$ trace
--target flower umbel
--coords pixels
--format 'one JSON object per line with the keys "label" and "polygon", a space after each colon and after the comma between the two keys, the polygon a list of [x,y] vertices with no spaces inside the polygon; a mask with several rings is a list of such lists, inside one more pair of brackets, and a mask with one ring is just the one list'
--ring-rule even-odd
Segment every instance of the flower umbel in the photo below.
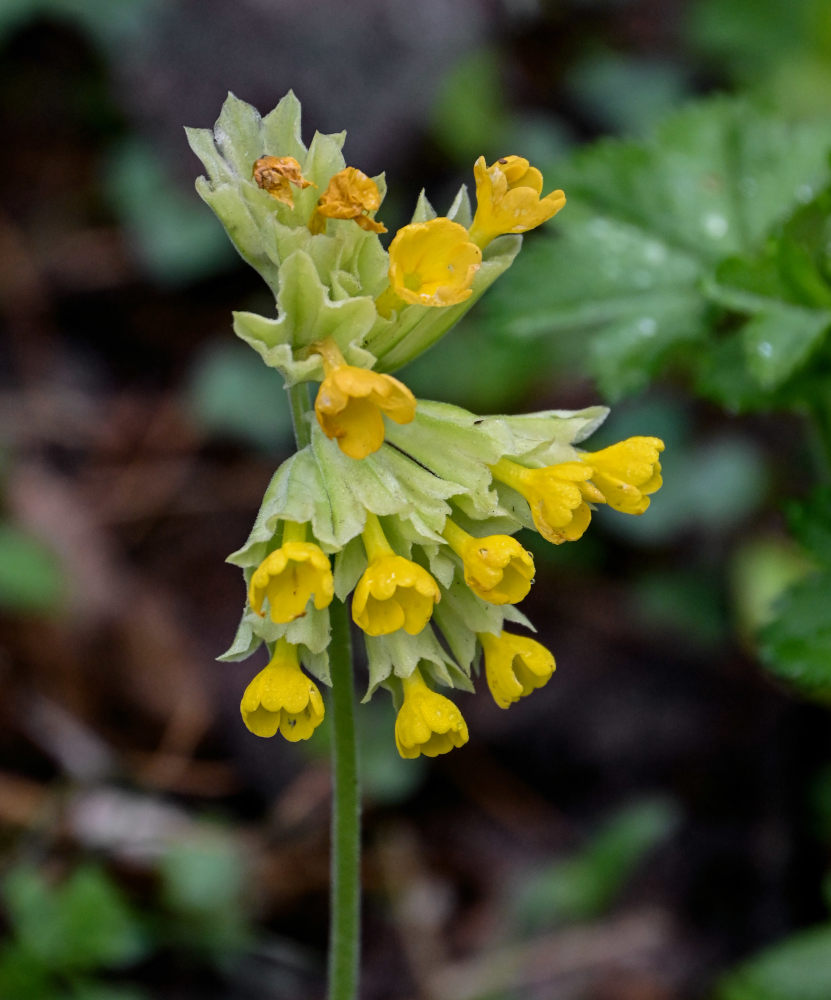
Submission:
{"label": "flower umbel", "polygon": [[411,421],[415,415],[416,401],[412,393],[403,383],[391,376],[346,364],[334,342],[328,341],[316,345],[316,350],[322,357],[326,374],[318,392],[315,403],[315,413],[322,430],[327,436],[337,441],[342,452],[354,459],[361,459],[378,450],[384,441],[384,415],[400,425]]}
{"label": "flower umbel", "polygon": [[324,705],[318,686],[303,673],[299,665],[296,648],[284,639],[279,639],[276,644],[274,654],[270,662],[248,685],[241,701],[241,715],[246,726],[255,736],[272,737],[279,731],[291,743],[309,738],[324,718]]}
{"label": "flower umbel", "polygon": [[314,185],[302,176],[300,165],[296,159],[290,156],[283,156],[279,157],[268,155],[257,158],[253,166],[252,176],[257,185],[269,193],[272,197],[291,208],[295,207],[291,185],[303,189]]}
{"label": "flower umbel", "polygon": [[268,599],[270,620],[279,624],[288,623],[305,614],[308,602],[314,596],[314,606],[320,611],[332,602],[334,591],[333,579],[329,559],[316,544],[305,541],[306,526],[285,522],[283,544],[264,559],[252,575],[249,585],[249,601],[255,612],[263,618],[263,602]]}
{"label": "flower umbel", "polygon": [[484,247],[497,236],[508,233],[519,234],[535,228],[555,215],[565,204],[566,199],[562,190],[557,190],[541,198],[543,179],[540,171],[530,165],[527,159],[517,156],[500,157],[492,166],[486,166],[484,157],[479,157],[474,166],[476,185],[477,208],[470,231],[470,237],[479,247]]}
{"label": "flower umbel", "polygon": [[457,304],[466,300],[472,293],[471,285],[481,262],[481,250],[472,242],[465,227],[444,217],[439,217],[423,223],[410,224],[399,230],[389,247],[390,264],[389,269],[390,286],[395,295],[406,303],[439,307]]}
{"label": "flower umbel", "polygon": [[567,462],[538,469],[530,469],[503,457],[492,469],[494,477],[523,495],[528,503],[535,526],[543,537],[555,544],[579,539],[588,527],[591,517],[589,502],[605,502],[604,494],[589,481],[592,475],[592,469],[578,462]]}
{"label": "flower umbel", "polygon": [[471,536],[451,520],[447,519],[443,534],[451,547],[463,561],[465,582],[477,596],[490,603],[498,605],[518,603],[530,592],[535,570],[533,558],[514,537],[503,535],[492,535],[480,538]]}
{"label": "flower umbel", "polygon": [[383,224],[370,217],[369,213],[377,210],[381,203],[381,196],[376,182],[355,167],[346,167],[332,177],[326,190],[320,198],[310,223],[310,228],[313,233],[325,232],[326,219],[354,220],[360,228],[373,233],[384,233],[388,231]]}
{"label": "flower umbel", "polygon": [[387,542],[377,517],[368,512],[366,527],[363,536],[369,564],[355,588],[352,606],[353,620],[370,636],[386,635],[403,628],[409,635],[416,635],[423,629],[431,617],[434,605],[442,598],[439,587],[427,570],[410,560],[395,554]]}
{"label": "flower umbel", "polygon": [[603,495],[607,504],[616,511],[637,515],[644,513],[650,503],[650,496],[662,486],[660,455],[665,446],[662,440],[654,437],[632,437],[594,453],[581,453],[580,460],[592,468],[591,479]]}
{"label": "flower umbel", "polygon": [[434,757],[464,745],[468,740],[468,729],[460,711],[449,699],[431,690],[424,681],[417,668],[410,677],[402,679],[404,700],[396,718],[395,729],[396,746],[401,757],[411,759],[423,754],[429,757]]}
{"label": "flower umbel", "polygon": [[541,644],[531,638],[502,631],[499,637],[486,632],[478,635],[484,653],[486,680],[495,702],[501,708],[506,709],[513,703],[546,684],[556,668],[554,656]]}

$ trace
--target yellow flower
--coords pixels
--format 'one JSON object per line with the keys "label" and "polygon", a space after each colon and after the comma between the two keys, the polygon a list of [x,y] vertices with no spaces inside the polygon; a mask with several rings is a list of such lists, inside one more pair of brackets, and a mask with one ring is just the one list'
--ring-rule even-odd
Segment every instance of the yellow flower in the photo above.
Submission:
{"label": "yellow flower", "polygon": [[649,495],[657,491],[662,485],[661,468],[659,457],[665,446],[662,440],[654,437],[633,437],[596,452],[580,454],[580,460],[591,467],[591,479],[603,495],[610,507],[619,512],[638,515],[644,513],[650,503]]}
{"label": "yellow flower", "polygon": [[383,224],[369,217],[368,213],[377,210],[381,203],[381,197],[376,183],[361,171],[353,167],[347,167],[332,177],[326,190],[320,198],[310,223],[310,228],[313,233],[324,232],[327,218],[353,220],[364,230],[377,233],[383,233],[387,231]]}
{"label": "yellow flower", "polygon": [[469,238],[467,231],[462,225],[440,216],[426,222],[407,225],[398,231],[389,248],[390,265],[389,272],[391,292],[406,303],[440,307],[464,302],[472,293],[471,285],[481,262],[481,251]]}
{"label": "yellow flower", "polygon": [[566,199],[562,190],[557,190],[541,198],[543,179],[540,170],[529,165],[528,159],[516,156],[507,156],[500,159],[487,168],[484,157],[479,157],[474,166],[476,185],[477,208],[470,231],[470,237],[479,247],[484,247],[497,236],[508,233],[523,233],[538,226],[553,216],[564,206]]}
{"label": "yellow flower", "polygon": [[492,469],[494,477],[522,494],[528,503],[535,526],[543,537],[555,544],[579,539],[590,523],[591,513],[588,502],[605,502],[604,494],[589,481],[593,470],[579,461],[563,463],[538,469],[530,469],[503,458]]}
{"label": "yellow flower", "polygon": [[263,618],[263,601],[268,598],[270,619],[275,623],[284,624],[304,615],[309,600],[313,595],[315,607],[320,611],[332,602],[334,591],[333,578],[329,559],[316,544],[305,541],[305,526],[286,521],[282,546],[268,555],[252,575],[249,586],[249,601],[255,612]]}
{"label": "yellow flower", "polygon": [[279,639],[276,645],[273,657],[269,663],[248,685],[241,701],[241,715],[246,726],[255,736],[272,737],[279,731],[287,740],[294,742],[309,738],[323,719],[325,710],[321,694],[316,684],[302,672],[298,663],[297,650],[284,639]]}
{"label": "yellow flower", "polygon": [[478,634],[484,653],[486,678],[490,690],[496,704],[505,710],[514,702],[546,684],[552,675],[556,666],[554,657],[542,644],[528,637],[503,632],[498,637],[488,633]]}
{"label": "yellow flower", "polygon": [[517,603],[527,596],[533,580],[535,568],[533,558],[514,537],[503,535],[494,535],[481,538],[473,537],[448,518],[442,534],[463,562],[465,582],[475,594],[484,600],[496,605]]}
{"label": "yellow flower", "polygon": [[404,700],[396,718],[395,729],[395,741],[400,756],[409,760],[422,754],[431,758],[447,752],[456,747],[460,747],[468,741],[468,729],[460,711],[450,699],[430,690],[417,668],[410,677],[402,680]]}
{"label": "yellow flower", "polygon": [[306,180],[302,175],[300,165],[296,159],[290,156],[278,157],[266,155],[257,159],[253,165],[252,176],[257,185],[268,192],[272,197],[291,208],[294,207],[293,194],[291,190],[291,184],[301,189],[315,185],[310,181]]}
{"label": "yellow flower", "polygon": [[432,576],[419,565],[394,553],[387,542],[377,517],[367,511],[367,521],[363,536],[369,564],[358,583],[353,596],[352,617],[364,632],[372,636],[387,635],[402,628],[411,635],[416,635],[423,629],[431,617],[434,605],[440,600],[440,590]]}
{"label": "yellow flower", "polygon": [[345,364],[334,342],[328,341],[315,346],[324,361],[325,376],[316,397],[315,410],[318,422],[326,436],[337,441],[341,450],[351,458],[361,459],[378,450],[384,441],[384,415],[399,424],[409,423],[415,415],[416,401],[412,393],[403,383],[391,376]]}

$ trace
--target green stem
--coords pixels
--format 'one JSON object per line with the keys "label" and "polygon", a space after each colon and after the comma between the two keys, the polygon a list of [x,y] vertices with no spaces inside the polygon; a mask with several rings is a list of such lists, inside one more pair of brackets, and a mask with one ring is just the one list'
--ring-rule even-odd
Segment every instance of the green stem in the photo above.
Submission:
{"label": "green stem", "polygon": [[306,417],[310,409],[310,403],[307,383],[298,383],[287,388],[295,439],[299,450],[311,443],[311,432],[310,425]]}
{"label": "green stem", "polygon": [[331,899],[329,953],[329,1000],[357,1000],[360,940],[360,805],[355,724],[353,675],[348,611],[344,603],[336,601],[330,606],[332,629],[330,652],[331,673],[333,800],[331,850]]}

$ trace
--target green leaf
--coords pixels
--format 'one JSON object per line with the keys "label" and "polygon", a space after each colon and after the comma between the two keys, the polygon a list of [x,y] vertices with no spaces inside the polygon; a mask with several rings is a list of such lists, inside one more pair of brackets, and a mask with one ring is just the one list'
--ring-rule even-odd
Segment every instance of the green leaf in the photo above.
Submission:
{"label": "green leaf", "polygon": [[137,960],[146,952],[147,944],[138,922],[115,886],[101,870],[91,867],[78,868],[60,887],[52,888],[37,870],[23,867],[12,871],[3,882],[3,893],[10,919],[19,945],[53,971],[77,971],[125,965]]}
{"label": "green leaf", "polygon": [[516,918],[525,929],[536,930],[554,923],[592,918],[601,914],[612,904],[636,869],[654,848],[668,837],[678,822],[678,814],[674,804],[665,800],[657,799],[638,802],[623,809],[609,820],[576,856],[564,861],[558,861],[535,873],[521,892],[516,902]]}
{"label": "green leaf", "polygon": [[794,935],[764,951],[729,973],[719,983],[716,993],[717,1000],[826,1000],[831,994],[831,925],[822,925]]}
{"label": "green leaf", "polygon": [[191,413],[198,425],[208,432],[227,435],[253,444],[265,450],[272,451],[291,436],[291,419],[284,392],[282,379],[239,343],[222,341],[208,344],[197,358],[188,380],[186,395]]}
{"label": "green leaf", "polygon": [[772,673],[802,690],[805,695],[826,698],[831,692],[831,617],[829,613],[829,596],[831,592],[831,571],[818,572],[799,582],[787,591],[776,608],[777,618],[762,630],[759,637],[760,651],[764,664]]}
{"label": "green leaf", "polygon": [[[666,120],[652,139],[644,142],[601,142],[575,155],[562,166],[557,181],[566,190],[569,204],[553,226],[560,238],[530,240],[510,279],[494,290],[484,309],[489,327],[503,329],[526,341],[543,336],[580,335],[591,343],[590,367],[605,394],[614,397],[637,390],[671,361],[699,366],[706,341],[723,312],[723,303],[713,303],[703,291],[713,282],[717,266],[726,257],[758,254],[770,229],[781,224],[828,182],[827,122],[785,123],[745,102],[720,99],[696,104]],[[791,370],[807,355],[814,330],[801,325],[801,346],[792,353]]]}
{"label": "green leaf", "polygon": [[19,611],[44,612],[53,611],[60,605],[64,591],[64,578],[57,556],[40,541],[9,524],[0,524],[0,606]]}
{"label": "green leaf", "polygon": [[825,486],[815,490],[807,502],[791,504],[788,509],[788,522],[792,532],[810,556],[831,567],[831,487]]}

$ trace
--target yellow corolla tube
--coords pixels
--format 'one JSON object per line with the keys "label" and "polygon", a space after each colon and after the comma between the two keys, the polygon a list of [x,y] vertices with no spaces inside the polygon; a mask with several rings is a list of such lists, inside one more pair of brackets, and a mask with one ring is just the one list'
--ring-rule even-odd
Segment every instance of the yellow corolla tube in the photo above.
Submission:
{"label": "yellow corolla tube", "polygon": [[541,195],[543,180],[541,172],[522,157],[512,155],[500,158],[488,167],[483,156],[474,165],[476,188],[477,208],[470,231],[470,240],[483,248],[496,237],[503,234],[520,234],[537,227],[555,215],[567,203],[563,190],[556,190],[543,197]]}
{"label": "yellow corolla tube", "polygon": [[590,480],[593,469],[579,461],[568,462],[537,469],[530,469],[503,457],[491,468],[494,478],[520,493],[528,503],[535,526],[543,537],[555,544],[579,539],[588,527],[591,517],[589,502],[599,503],[606,502],[603,494]]}
{"label": "yellow corolla tube", "polygon": [[330,560],[316,544],[305,541],[306,525],[287,521],[284,526],[283,544],[264,559],[252,575],[249,585],[249,601],[256,614],[265,617],[263,606],[267,599],[269,616],[274,623],[285,624],[305,614],[309,600],[314,598],[314,605],[318,610],[328,607],[335,595]]}
{"label": "yellow corolla tube", "polygon": [[395,722],[395,743],[401,758],[411,759],[422,755],[434,757],[464,745],[469,740],[468,728],[460,711],[450,699],[431,690],[425,682],[419,670],[415,669],[410,677],[402,679],[404,699]]}
{"label": "yellow corolla tube", "polygon": [[322,697],[316,684],[304,674],[299,665],[296,647],[282,638],[277,641],[271,661],[251,682],[245,690],[240,706],[244,724],[255,735],[266,738],[278,733],[291,742],[308,739],[323,720],[325,711]]}
{"label": "yellow corolla tube", "polygon": [[478,635],[484,654],[486,680],[494,701],[501,708],[506,709],[513,703],[546,684],[556,668],[555,658],[542,644],[528,637],[503,632],[498,636],[488,633],[482,633]]}
{"label": "yellow corolla tube", "polygon": [[392,376],[346,364],[334,341],[325,341],[314,346],[323,359],[325,376],[315,400],[315,412],[319,425],[327,437],[335,440],[342,451],[351,458],[362,459],[380,448],[385,438],[384,416],[399,424],[409,423],[415,417],[416,399],[407,386]]}
{"label": "yellow corolla tube", "polygon": [[442,535],[463,562],[465,582],[475,594],[487,602],[498,605],[517,603],[526,597],[531,587],[535,570],[533,558],[514,537],[503,535],[495,535],[479,538],[470,535],[448,517]]}

